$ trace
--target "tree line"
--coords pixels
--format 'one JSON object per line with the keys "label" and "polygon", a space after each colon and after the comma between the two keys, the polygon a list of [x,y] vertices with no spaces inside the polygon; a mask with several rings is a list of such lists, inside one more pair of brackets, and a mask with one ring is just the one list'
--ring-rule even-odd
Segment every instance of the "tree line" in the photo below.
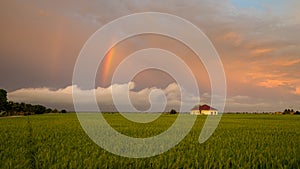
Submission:
{"label": "tree line", "polygon": [[282,114],[291,114],[300,115],[300,112],[299,111],[295,111],[292,109],[285,109]]}
{"label": "tree line", "polygon": [[58,111],[60,110],[48,108],[42,105],[35,105],[23,103],[23,102],[21,103],[10,101],[7,100],[7,91],[3,89],[0,89],[0,116],[4,116],[23,115],[44,114],[45,113],[67,113],[67,111],[63,109],[64,110]]}

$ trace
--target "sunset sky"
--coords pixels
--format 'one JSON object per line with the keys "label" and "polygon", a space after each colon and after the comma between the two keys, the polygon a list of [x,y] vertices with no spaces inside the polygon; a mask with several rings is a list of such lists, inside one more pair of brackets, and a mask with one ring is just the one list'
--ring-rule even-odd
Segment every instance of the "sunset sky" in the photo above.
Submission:
{"label": "sunset sky", "polygon": [[[104,25],[122,16],[139,12],[163,12],[179,16],[191,22],[201,29],[209,38],[219,54],[223,64],[227,80],[227,98],[225,111],[282,111],[286,108],[300,109],[300,0],[194,0],[167,0],[163,1],[153,0],[126,0],[81,1],[67,0],[63,1],[9,0],[1,0],[0,5],[0,17],[1,21],[0,34],[0,87],[8,90],[8,99],[13,101],[30,103],[72,110],[72,76],[75,63],[80,51],[84,44],[93,33]],[[112,101],[109,95],[111,85],[110,80],[115,68],[126,56],[135,51],[148,47],[166,49],[180,56],[192,70],[197,80],[201,94],[201,103],[209,103],[210,85],[206,71],[202,64],[190,50],[174,39],[156,35],[145,35],[130,38],[117,45],[108,53],[105,63],[100,64],[96,84],[96,92],[104,95],[99,101],[106,111],[111,108]],[[178,89],[170,75],[157,70],[150,70],[139,73],[133,80],[135,86],[131,92],[132,103],[138,108],[143,109],[148,106],[147,99],[151,89],[162,89],[166,94],[168,99],[174,102],[178,101]],[[117,85],[121,89],[127,82],[120,81]],[[130,66],[140,64],[136,62]],[[170,64],[176,66],[175,62]]]}

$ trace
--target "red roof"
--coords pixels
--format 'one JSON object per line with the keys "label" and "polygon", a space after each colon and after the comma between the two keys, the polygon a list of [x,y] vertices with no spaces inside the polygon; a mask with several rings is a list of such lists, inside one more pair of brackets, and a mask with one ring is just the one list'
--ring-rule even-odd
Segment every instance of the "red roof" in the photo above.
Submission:
{"label": "red roof", "polygon": [[192,110],[218,110],[205,104],[203,105],[199,105],[195,106]]}

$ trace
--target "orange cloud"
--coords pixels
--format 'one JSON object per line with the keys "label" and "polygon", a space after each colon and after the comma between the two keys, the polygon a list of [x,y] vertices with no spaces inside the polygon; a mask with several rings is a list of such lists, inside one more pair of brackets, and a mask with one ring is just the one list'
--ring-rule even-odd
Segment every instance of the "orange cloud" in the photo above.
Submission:
{"label": "orange cloud", "polygon": [[239,46],[241,44],[242,40],[242,39],[241,35],[235,32],[230,32],[226,33],[223,37],[222,36],[223,40],[228,41],[232,41],[235,46]]}
{"label": "orange cloud", "polygon": [[290,84],[290,81],[286,80],[274,80],[268,79],[268,80],[261,82],[260,82],[256,85],[259,86],[269,88],[273,88],[281,86],[288,85]]}
{"label": "orange cloud", "polygon": [[300,86],[296,88],[296,89],[293,93],[297,95],[300,95]]}
{"label": "orange cloud", "polygon": [[256,49],[252,50],[252,53],[255,54],[260,54],[269,53],[275,50],[272,48],[259,48],[261,49]]}
{"label": "orange cloud", "polygon": [[286,75],[285,73],[277,74],[266,73],[260,72],[256,72],[254,73],[248,73],[247,75],[247,79],[252,78],[250,79],[254,79],[269,78],[276,78],[281,77]]}
{"label": "orange cloud", "polygon": [[290,66],[300,63],[300,59],[295,59],[297,60],[292,60],[284,61],[280,60],[279,62],[279,60],[272,63],[272,65],[279,66]]}

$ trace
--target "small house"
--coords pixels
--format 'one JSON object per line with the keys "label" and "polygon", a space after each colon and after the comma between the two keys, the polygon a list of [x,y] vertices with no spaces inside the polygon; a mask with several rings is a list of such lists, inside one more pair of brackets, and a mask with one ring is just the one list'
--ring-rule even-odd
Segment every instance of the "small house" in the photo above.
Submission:
{"label": "small house", "polygon": [[195,115],[218,115],[218,110],[205,104],[203,105],[198,105],[191,109],[191,110],[190,114]]}

